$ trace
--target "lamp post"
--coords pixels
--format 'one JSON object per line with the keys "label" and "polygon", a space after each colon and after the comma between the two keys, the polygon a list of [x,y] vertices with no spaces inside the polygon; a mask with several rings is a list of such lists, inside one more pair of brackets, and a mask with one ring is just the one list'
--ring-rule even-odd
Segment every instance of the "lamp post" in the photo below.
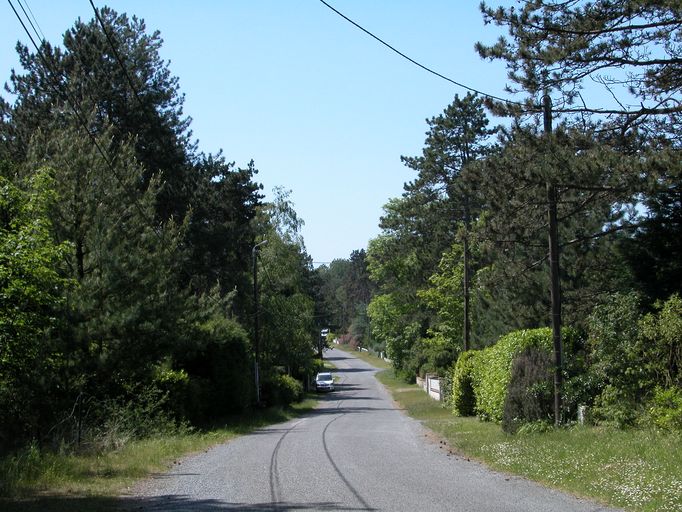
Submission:
{"label": "lamp post", "polygon": [[257,269],[257,251],[258,247],[267,243],[267,240],[264,240],[253,246],[252,251],[253,277],[253,291],[255,308],[254,321],[254,340],[255,350],[254,373],[256,397],[256,403],[260,404],[259,364],[260,356],[259,327],[259,307],[258,292]]}

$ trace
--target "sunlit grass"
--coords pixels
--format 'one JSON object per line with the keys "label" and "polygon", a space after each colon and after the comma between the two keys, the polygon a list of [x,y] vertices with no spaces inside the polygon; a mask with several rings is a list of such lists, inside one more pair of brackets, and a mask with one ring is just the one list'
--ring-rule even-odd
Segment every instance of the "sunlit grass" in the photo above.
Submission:
{"label": "sunlit grass", "polygon": [[352,353],[356,357],[376,367],[376,368],[385,369],[391,368],[391,364],[376,356],[375,356],[368,352],[358,351],[354,349],[348,345],[334,345],[334,348],[341,350],[345,352]]}
{"label": "sunlit grass", "polygon": [[492,468],[527,477],[553,487],[629,510],[638,511],[682,511],[682,435],[642,430],[621,430],[577,426],[544,432],[510,435],[505,434],[498,425],[473,418],[462,418],[454,416],[415,385],[408,385],[395,377],[392,371],[379,373],[379,379],[391,392],[394,398],[409,415],[424,422],[427,427],[443,437],[454,451],[462,455],[483,461]]}

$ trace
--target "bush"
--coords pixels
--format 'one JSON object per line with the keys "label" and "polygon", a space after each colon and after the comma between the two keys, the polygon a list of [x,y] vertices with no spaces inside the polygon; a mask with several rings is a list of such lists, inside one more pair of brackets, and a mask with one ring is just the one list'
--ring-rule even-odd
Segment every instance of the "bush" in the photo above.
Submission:
{"label": "bush", "polygon": [[172,369],[167,362],[166,364],[155,367],[153,378],[153,385],[168,397],[166,404],[167,408],[174,418],[181,420],[188,418],[187,405],[189,401],[190,379],[188,373],[183,369],[178,370]]}
{"label": "bush", "polygon": [[523,424],[551,421],[553,414],[553,363],[552,358],[548,351],[534,347],[527,347],[519,354],[513,360],[510,380],[504,404],[502,427],[506,433],[515,433]]}
{"label": "bush", "polygon": [[[184,400],[184,404],[175,406],[176,410],[185,414],[188,420],[198,424],[243,411],[252,403],[255,393],[252,375],[252,358],[250,354],[250,341],[244,329],[235,321],[229,318],[211,317],[191,333],[196,342],[194,346],[175,355],[175,365],[187,374],[187,381],[180,375],[167,375],[166,379],[171,378],[168,382],[162,381],[162,387],[171,391],[170,400]],[[164,375],[157,372],[157,380]]]}
{"label": "bush", "polygon": [[130,441],[162,434],[168,435],[187,430],[187,426],[174,420],[167,411],[167,405],[168,395],[152,384],[147,386],[138,386],[130,392],[129,397],[119,397],[91,403],[94,413],[90,419],[90,428],[85,429],[84,436],[86,447],[99,452],[120,449]]}
{"label": "bush", "polygon": [[588,321],[589,336],[588,341],[591,352],[591,363],[590,371],[599,384],[602,391],[595,401],[595,420],[622,425],[631,423],[634,417],[631,413],[639,403],[644,401],[645,388],[650,386],[650,378],[642,364],[640,347],[638,341],[639,336],[638,325],[640,314],[639,298],[633,293],[625,295],[618,294],[610,295],[605,302],[595,308]]}
{"label": "bush", "polygon": [[[537,329],[516,331],[501,337],[497,343],[479,352],[475,359],[472,377],[472,382],[476,403],[475,412],[481,419],[499,422],[503,419],[504,404],[511,375],[513,359],[526,348],[533,347],[552,353],[552,333],[550,328],[539,328]],[[572,354],[578,344],[577,332],[569,328],[563,328],[562,335],[564,350],[565,354]]]}
{"label": "bush", "polygon": [[280,405],[285,406],[295,402],[300,401],[303,397],[303,386],[301,382],[290,376],[285,374],[281,374],[270,377],[263,385],[263,399],[270,405]]}
{"label": "bush", "polygon": [[657,397],[668,396],[660,389],[673,389],[682,385],[682,301],[678,295],[673,295],[664,303],[656,303],[654,312],[641,317],[639,300],[636,294],[612,294],[605,303],[597,307],[589,319],[589,344],[592,362],[588,376],[603,390],[595,400],[594,417],[596,421],[621,427],[633,425],[637,422],[638,416],[642,415],[642,422],[652,421],[655,426],[656,420],[640,405],[651,400],[656,411]]}
{"label": "bush", "polygon": [[472,384],[476,401],[475,413],[482,419],[500,422],[503,416],[504,404],[511,375],[512,364],[514,357],[527,347],[537,347],[549,350],[551,346],[551,329],[547,328],[516,331],[501,337],[496,344],[481,351],[475,360]]}
{"label": "bush", "polygon": [[475,358],[478,353],[477,351],[468,351],[461,353],[451,372],[452,378],[452,384],[451,403],[454,413],[460,416],[473,416],[475,413],[475,397],[473,387],[473,374],[475,362]]}
{"label": "bush", "polygon": [[657,311],[646,315],[639,323],[639,327],[641,339],[640,343],[644,359],[644,364],[658,387],[682,386],[682,300],[678,294],[674,294],[665,303],[657,302],[655,306]]}
{"label": "bush", "polygon": [[38,478],[44,466],[43,461],[43,455],[38,444],[34,441],[23,448],[18,450],[12,455],[5,456],[0,459],[0,498],[14,497],[19,483],[32,481]]}
{"label": "bush", "polygon": [[666,389],[658,387],[655,391],[652,399],[648,405],[647,413],[644,419],[643,423],[662,430],[682,430],[682,390],[678,387],[673,387]]}
{"label": "bush", "polygon": [[633,401],[631,394],[625,389],[609,384],[604,387],[602,392],[596,399],[591,414],[593,421],[598,424],[618,428],[622,428],[633,425],[638,416],[641,412],[642,406]]}

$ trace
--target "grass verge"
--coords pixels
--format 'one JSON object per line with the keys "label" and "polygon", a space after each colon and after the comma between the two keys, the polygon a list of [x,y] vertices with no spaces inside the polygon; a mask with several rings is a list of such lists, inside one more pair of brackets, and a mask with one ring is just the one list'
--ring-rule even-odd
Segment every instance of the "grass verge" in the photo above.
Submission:
{"label": "grass verge", "polygon": [[391,368],[391,364],[376,356],[368,352],[358,351],[354,349],[348,345],[334,345],[333,347],[337,349],[341,350],[345,352],[352,353],[356,357],[376,367],[376,368],[387,369]]}
{"label": "grass verge", "polygon": [[540,432],[512,435],[505,434],[498,425],[473,418],[456,417],[439,403],[431,399],[416,385],[407,385],[390,370],[379,373],[378,377],[405,411],[446,440],[454,452],[480,460],[492,468],[526,477],[552,487],[632,511],[682,511],[682,435],[678,433],[663,433],[645,430],[620,430],[592,427],[576,427]]}
{"label": "grass verge", "polygon": [[294,418],[312,410],[318,404],[314,394],[309,394],[305,400],[288,408],[271,408],[241,416],[231,417],[221,424],[204,431],[132,441],[119,450],[102,453],[76,454],[63,454],[44,452],[32,447],[15,456],[0,459],[0,509],[6,512],[20,511],[25,512],[40,511],[51,512],[80,510],[97,511],[121,510],[123,502],[117,497],[136,481],[152,474],[165,471],[185,455],[206,450],[213,446],[260,428]]}

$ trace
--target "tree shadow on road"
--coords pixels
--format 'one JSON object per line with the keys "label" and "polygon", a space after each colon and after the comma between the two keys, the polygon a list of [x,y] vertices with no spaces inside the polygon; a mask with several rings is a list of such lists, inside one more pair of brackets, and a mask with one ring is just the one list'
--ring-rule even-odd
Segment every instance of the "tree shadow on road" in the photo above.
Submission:
{"label": "tree shadow on road", "polygon": [[155,497],[89,497],[67,496],[44,496],[14,501],[0,500],[0,508],[5,512],[140,512],[208,512],[231,511],[276,511],[309,510],[332,511],[340,510],[363,511],[370,511],[376,509],[363,507],[349,508],[346,504],[331,502],[283,502],[250,504],[244,503],[233,503],[212,499],[196,500],[184,495],[166,495]]}

